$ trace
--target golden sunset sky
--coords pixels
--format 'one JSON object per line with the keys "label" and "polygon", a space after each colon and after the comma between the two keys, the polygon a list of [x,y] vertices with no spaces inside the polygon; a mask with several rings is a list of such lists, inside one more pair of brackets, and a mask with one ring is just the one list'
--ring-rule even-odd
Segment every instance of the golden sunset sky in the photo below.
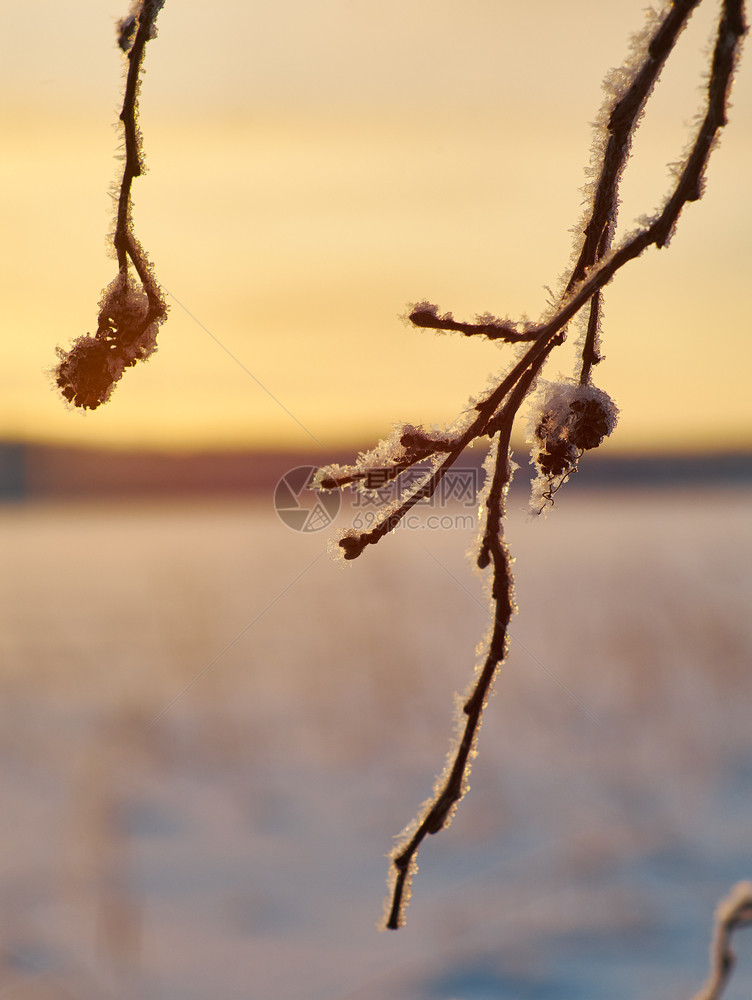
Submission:
{"label": "golden sunset sky", "polygon": [[[643,0],[381,0],[289,0],[285,5],[236,0],[166,0],[157,38],[147,46],[140,118],[149,172],[134,183],[134,223],[172,307],[154,358],[125,374],[107,405],[92,413],[73,412],[50,387],[56,347],[95,329],[99,294],[117,271],[104,241],[111,226],[124,61],[114,42],[115,21],[128,11],[113,0],[28,0],[6,12],[0,66],[2,141],[2,365],[0,369],[0,439],[158,448],[369,446],[396,421],[450,423],[505,363],[509,347],[412,329],[400,319],[409,304],[426,298],[466,320],[484,312],[536,320],[569,264],[573,227],[581,220],[583,187],[605,72],[625,60],[629,36],[643,24]],[[706,197],[685,209],[671,247],[629,264],[606,290],[603,361],[595,379],[621,406],[613,450],[752,447],[752,197],[752,51],[738,73],[728,129],[710,161]],[[719,3],[706,0],[683,37],[649,106],[623,185],[622,232],[659,206],[702,103],[701,86]],[[564,347],[545,373],[550,380],[573,371],[573,354]]]}

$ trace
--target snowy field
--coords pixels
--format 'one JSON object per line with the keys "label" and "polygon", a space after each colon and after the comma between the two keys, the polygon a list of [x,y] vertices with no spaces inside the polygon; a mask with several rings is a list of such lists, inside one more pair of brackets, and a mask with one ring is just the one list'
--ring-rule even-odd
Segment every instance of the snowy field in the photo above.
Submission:
{"label": "snowy field", "polygon": [[[741,490],[564,493],[552,515],[532,522],[515,509],[509,527],[520,611],[513,622],[511,655],[489,705],[468,793],[450,829],[424,843],[404,930],[378,932],[392,841],[430,791],[451,737],[453,694],[466,688],[487,620],[481,582],[465,559],[475,528],[400,530],[351,566],[337,566],[325,549],[330,532],[295,533],[261,503],[0,506],[0,684],[0,1000],[357,1000],[689,1000],[705,978],[713,908],[737,880],[752,878],[752,492]],[[752,931],[735,939],[740,965],[724,1000],[752,997]]]}

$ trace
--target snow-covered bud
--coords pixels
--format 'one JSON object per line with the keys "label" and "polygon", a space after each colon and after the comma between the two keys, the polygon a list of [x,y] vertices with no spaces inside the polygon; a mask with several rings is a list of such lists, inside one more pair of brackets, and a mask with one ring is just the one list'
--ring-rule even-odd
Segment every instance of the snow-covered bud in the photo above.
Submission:
{"label": "snow-covered bud", "polygon": [[64,397],[78,407],[94,409],[108,400],[115,384],[121,377],[125,369],[150,356],[156,349],[159,320],[164,317],[164,312],[151,323],[146,323],[149,310],[149,300],[141,285],[120,274],[105,290],[101,299],[97,333],[78,338],[68,352],[57,349],[60,362],[54,373],[56,383]]}
{"label": "snow-covered bud", "polygon": [[[607,396],[607,403],[601,399],[576,398],[570,405],[572,416],[569,435],[571,443],[581,450],[588,450],[598,447],[602,440],[611,433],[616,422],[615,406]],[[605,397],[605,392],[600,394]]]}
{"label": "snow-covered bud", "polygon": [[127,367],[149,356],[156,348],[157,323],[144,327],[149,307],[149,300],[141,285],[120,275],[106,288],[100,303],[98,337],[111,340],[117,344],[119,353],[125,357]]}
{"label": "snow-covered bud", "polygon": [[548,385],[534,423],[534,460],[545,477],[564,475],[574,469],[582,452],[595,448],[610,434],[616,425],[618,413],[617,407],[606,393],[594,386],[565,382]]}
{"label": "snow-covered bud", "polygon": [[79,407],[93,409],[107,401],[114,385],[120,378],[126,365],[124,360],[118,355],[114,344],[87,335],[78,338],[68,353],[58,349],[60,362],[55,372],[55,381],[65,399]]}
{"label": "snow-covered bud", "polygon": [[342,551],[345,560],[352,560],[358,557],[366,546],[366,542],[363,536],[351,530],[345,533],[340,539],[338,544]]}

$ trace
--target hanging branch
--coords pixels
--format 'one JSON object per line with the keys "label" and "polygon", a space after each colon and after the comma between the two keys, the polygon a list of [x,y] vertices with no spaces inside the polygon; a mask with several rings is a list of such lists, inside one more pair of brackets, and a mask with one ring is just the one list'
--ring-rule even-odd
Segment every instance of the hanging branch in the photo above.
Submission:
{"label": "hanging branch", "polygon": [[702,196],[705,169],[719,130],[725,125],[729,90],[746,27],[743,0],[725,0],[719,20],[708,85],[706,114],[661,210],[614,249],[612,244],[617,218],[619,184],[630,153],[632,137],[662,69],[688,19],[701,0],[670,0],[634,41],[631,63],[612,79],[601,123],[603,140],[588,212],[582,225],[577,260],[550,317],[539,324],[515,323],[485,314],[472,323],[459,322],[427,301],[414,306],[409,316],[414,326],[481,336],[526,347],[507,373],[463,415],[458,431],[431,431],[404,425],[350,467],[332,466],[318,471],[316,488],[333,489],[352,485],[365,490],[379,476],[398,481],[406,470],[425,462],[423,477],[405,488],[403,495],[385,508],[367,531],[346,530],[338,544],[343,559],[352,560],[394,528],[415,504],[432,496],[446,472],[472,442],[487,437],[493,444],[487,464],[490,473],[484,501],[485,519],[477,560],[480,569],[490,568],[492,626],[486,654],[463,704],[458,741],[433,791],[393,853],[385,926],[395,929],[402,925],[418,850],[425,837],[445,829],[466,789],[469,769],[484,707],[506,653],[509,621],[514,607],[510,561],[503,535],[504,501],[512,476],[510,440],[521,404],[532,391],[551,352],[565,340],[568,323],[582,310],[586,311],[585,335],[580,354],[580,372],[574,380],[549,386],[540,404],[534,435],[534,461],[539,471],[531,503],[539,513],[574,471],[585,450],[596,448],[615,428],[618,410],[607,394],[592,384],[592,368],[600,361],[599,344],[602,290],[620,269],[650,246],[666,247],[685,205]]}
{"label": "hanging branch", "polygon": [[118,23],[118,43],[128,60],[124,99],[120,118],[124,132],[125,157],[112,240],[118,264],[118,275],[103,292],[99,305],[97,333],[79,337],[68,351],[57,348],[59,363],[54,372],[55,382],[65,399],[79,407],[93,409],[107,401],[125,369],[155,352],[158,327],[166,319],[167,308],[145,252],[133,232],[131,196],[132,181],[144,172],[142,144],[137,120],[140,79],[146,43],[156,37],[156,18],[165,0],[135,0],[131,14]]}
{"label": "hanging branch", "polygon": [[719,1000],[731,976],[735,963],[736,957],[731,947],[731,941],[736,930],[752,926],[752,882],[739,882],[719,905],[716,911],[716,921],[711,950],[711,969],[708,979],[701,990],[695,996],[692,1000]]}

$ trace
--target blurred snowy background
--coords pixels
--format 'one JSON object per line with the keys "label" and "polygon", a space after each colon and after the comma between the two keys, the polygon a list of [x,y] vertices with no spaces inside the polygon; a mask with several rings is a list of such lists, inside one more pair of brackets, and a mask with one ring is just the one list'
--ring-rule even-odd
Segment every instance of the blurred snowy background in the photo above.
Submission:
{"label": "blurred snowy background", "polygon": [[[2,698],[0,702],[0,998],[266,999],[404,1000],[678,1000],[691,997],[705,977],[713,908],[735,881],[752,876],[751,562],[750,491],[745,488],[573,491],[544,519],[528,521],[517,496],[509,519],[520,612],[513,622],[511,655],[489,706],[468,794],[449,830],[424,844],[405,930],[378,933],[390,846],[430,790],[449,746],[454,692],[466,688],[487,617],[482,585],[465,558],[476,529],[398,531],[350,567],[337,566],[326,553],[326,538],[348,522],[344,511],[330,532],[294,533],[262,502],[27,503],[0,507]],[[752,995],[752,934],[738,937],[739,967],[726,998]]]}

